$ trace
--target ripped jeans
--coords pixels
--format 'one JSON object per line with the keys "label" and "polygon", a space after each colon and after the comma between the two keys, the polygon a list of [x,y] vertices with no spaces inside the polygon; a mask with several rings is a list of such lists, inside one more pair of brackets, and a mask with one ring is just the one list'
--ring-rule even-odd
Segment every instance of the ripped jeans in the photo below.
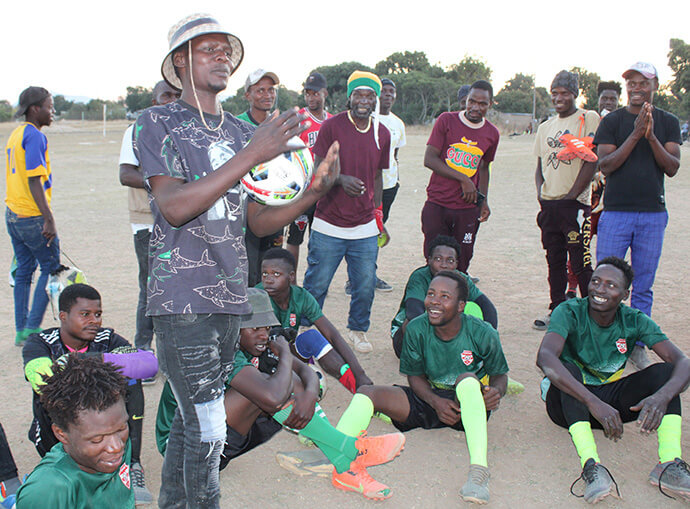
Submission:
{"label": "ripped jeans", "polygon": [[239,341],[240,316],[221,314],[179,314],[153,317],[159,363],[160,368],[167,378],[179,405],[172,422],[162,470],[159,508],[218,508],[220,499],[219,472],[220,457],[226,437],[226,427],[224,401],[224,383],[233,366],[234,357]]}

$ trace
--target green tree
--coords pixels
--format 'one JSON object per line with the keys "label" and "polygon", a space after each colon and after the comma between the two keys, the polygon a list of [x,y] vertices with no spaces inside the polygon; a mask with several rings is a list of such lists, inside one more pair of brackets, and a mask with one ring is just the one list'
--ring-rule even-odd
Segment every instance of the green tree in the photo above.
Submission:
{"label": "green tree", "polygon": [[54,102],[54,106],[56,113],[58,116],[67,111],[72,107],[74,103],[65,99],[64,95],[57,95],[53,97]]}
{"label": "green tree", "polygon": [[0,100],[0,122],[6,122],[11,120],[13,115],[13,109],[9,101],[5,100]]}
{"label": "green tree", "polygon": [[279,85],[277,92],[277,103],[276,108],[283,112],[290,108],[297,106],[301,106],[300,102],[301,94],[297,92],[287,89],[284,85]]}
{"label": "green tree", "polygon": [[457,90],[457,84],[452,81],[442,77],[436,77],[420,71],[413,71],[408,73],[396,76],[397,99],[393,109],[396,114],[402,118],[404,122],[411,124],[425,124],[430,122],[442,112],[451,110],[455,102]]}
{"label": "green tree", "polygon": [[128,111],[133,112],[141,110],[150,107],[152,104],[152,89],[139,86],[127,87],[127,94],[125,100],[125,104]]}
{"label": "green tree", "polygon": [[496,110],[507,113],[532,113],[536,94],[536,117],[541,118],[549,113],[551,105],[549,94],[545,87],[538,87],[534,91],[534,76],[516,73],[514,77],[507,81],[505,85],[494,98],[494,106]]}
{"label": "green tree", "polygon": [[602,78],[596,73],[592,73],[581,67],[573,67],[569,71],[578,74],[579,78],[580,100],[584,99],[583,107],[588,110],[598,111],[598,100],[597,87]]}
{"label": "green tree", "polygon": [[236,90],[235,95],[227,98],[221,103],[223,109],[235,115],[239,115],[245,111],[249,108],[249,104],[244,95],[244,88],[242,87]]}
{"label": "green tree", "polygon": [[427,72],[431,70],[431,66],[425,53],[420,51],[405,51],[403,52],[396,52],[376,64],[374,71],[378,76],[395,75],[416,71]]}
{"label": "green tree", "polygon": [[483,60],[466,55],[459,63],[451,65],[446,73],[446,77],[460,84],[471,84],[478,80],[491,81],[492,70]]}
{"label": "green tree", "polygon": [[668,65],[673,71],[674,78],[669,84],[669,88],[676,101],[675,108],[671,108],[671,111],[680,117],[686,119],[690,116],[690,45],[679,39],[672,38],[670,41],[670,50],[668,54]]}
{"label": "green tree", "polygon": [[374,72],[374,69],[355,61],[341,63],[336,65],[318,67],[310,72],[319,72],[323,74],[327,81],[327,88],[329,95],[326,102],[329,109],[333,114],[347,109],[347,81],[350,75],[356,70]]}

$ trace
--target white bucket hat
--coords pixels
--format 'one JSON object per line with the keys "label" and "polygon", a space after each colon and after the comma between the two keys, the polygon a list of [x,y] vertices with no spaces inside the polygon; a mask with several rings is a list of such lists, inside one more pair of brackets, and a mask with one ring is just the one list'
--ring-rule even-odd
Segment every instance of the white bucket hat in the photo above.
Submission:
{"label": "white bucket hat", "polygon": [[232,67],[231,74],[238,68],[243,58],[244,51],[242,43],[239,38],[222,28],[218,22],[210,14],[201,14],[197,13],[189,16],[181,20],[172,27],[168,33],[169,51],[164,60],[161,67],[161,72],[163,77],[167,83],[179,90],[182,90],[182,84],[175,72],[172,60],[173,52],[178,48],[187,42],[201,35],[220,33],[226,35],[231,46],[232,50],[230,61]]}

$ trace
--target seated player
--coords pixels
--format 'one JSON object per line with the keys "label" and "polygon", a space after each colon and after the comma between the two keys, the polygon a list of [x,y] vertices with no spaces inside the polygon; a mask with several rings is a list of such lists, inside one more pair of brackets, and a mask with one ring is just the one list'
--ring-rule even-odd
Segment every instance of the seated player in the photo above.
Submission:
{"label": "seated player", "polygon": [[131,484],[131,443],[129,439],[128,415],[125,403],[127,379],[119,373],[120,367],[110,363],[104,363],[100,358],[68,355],[65,362],[54,364],[52,376],[46,378],[41,388],[41,404],[50,417],[52,429],[59,442],[42,459],[17,492],[16,509],[32,509],[48,507],[52,509],[96,508],[135,509],[135,499]]}
{"label": "seated player", "polygon": [[[457,241],[452,237],[442,235],[435,238],[430,245],[429,254],[426,265],[413,271],[408,280],[403,298],[398,311],[391,324],[391,335],[396,356],[400,358],[405,330],[407,323],[425,312],[424,302],[430,282],[439,271],[446,270],[453,271],[457,269],[461,248]],[[464,312],[482,318],[489,323],[496,329],[498,325],[497,311],[493,304],[475,285],[467,274],[459,273],[465,278],[468,288],[468,301]]]}
{"label": "seated player", "polygon": [[[400,372],[407,375],[409,386],[388,386],[366,385],[360,387],[337,425],[337,429],[350,436],[356,436],[367,428],[374,412],[382,412],[389,416],[397,429],[404,432],[416,428],[430,429],[448,427],[465,432],[470,459],[468,479],[459,493],[464,500],[483,504],[489,501],[488,482],[490,478],[487,460],[487,414],[497,408],[506,391],[508,366],[504,356],[497,331],[487,323],[463,312],[468,295],[468,285],[465,277],[456,271],[440,271],[431,281],[424,303],[426,312],[410,322],[406,329],[400,361]],[[343,490],[355,490],[354,486],[343,485],[335,475],[332,483]]]}
{"label": "seated player", "polygon": [[257,287],[265,290],[270,297],[273,310],[283,328],[289,328],[297,332],[303,321],[316,327],[296,336],[291,343],[292,352],[305,361],[312,359],[320,365],[327,373],[340,381],[353,394],[359,386],[372,383],[349,346],[338,331],[323,313],[315,298],[307,291],[295,284],[296,261],[293,255],[287,250],[280,248],[272,248],[265,253],[262,263],[261,282]]}
{"label": "seated player", "polygon": [[[235,363],[226,383],[225,403],[227,430],[226,442],[221,458],[221,469],[225,468],[230,460],[269,440],[282,426],[295,430],[315,443],[327,457],[329,471],[332,463],[341,477],[353,485],[362,486],[364,495],[370,498],[389,498],[390,490],[367,475],[365,468],[390,461],[400,454],[405,442],[403,434],[394,433],[376,437],[349,437],[332,427],[317,401],[319,383],[314,370],[291,354],[290,347],[283,336],[269,336],[269,330],[279,323],[272,310],[270,300],[265,291],[255,288],[248,288],[248,296],[253,314],[243,316],[240,332],[240,348],[235,357]],[[173,418],[181,418],[174,396],[166,384],[160,403],[156,425],[156,433],[159,450],[164,453]]]}
{"label": "seated player", "polygon": [[[679,395],[690,383],[690,361],[662,332],[656,323],[643,313],[621,303],[629,295],[633,272],[629,264],[619,258],[609,257],[599,262],[588,286],[588,297],[567,300],[554,309],[548,329],[539,349],[537,364],[548,378],[543,381],[547,413],[553,422],[569,431],[583,467],[581,477],[585,481],[584,497],[587,502],[595,503],[613,493],[614,482],[608,470],[600,463],[592,428],[603,429],[605,437],[616,441],[621,438],[624,430],[623,423],[637,420],[641,433],[657,432],[659,461],[649,475],[649,482],[664,492],[690,499],[690,469],[681,458],[681,405]],[[622,373],[637,341],[641,341],[664,360],[623,378]]]}
{"label": "seated player", "polygon": [[64,355],[76,352],[87,356],[92,355],[119,366],[122,374],[128,378],[126,406],[130,418],[129,422],[132,445],[132,466],[131,473],[134,492],[138,503],[151,503],[153,499],[145,484],[144,473],[140,460],[144,405],[144,398],[141,380],[155,375],[159,366],[153,352],[133,349],[128,341],[110,328],[102,328],[102,315],[101,296],[97,290],[85,284],[73,284],[66,287],[59,296],[59,311],[60,327],[47,329],[29,336],[23,348],[24,374],[34,390],[33,403],[34,418],[29,431],[29,438],[34,444],[40,455],[44,456],[59,441],[52,431],[51,420],[40,400],[44,375],[50,375],[53,363]]}

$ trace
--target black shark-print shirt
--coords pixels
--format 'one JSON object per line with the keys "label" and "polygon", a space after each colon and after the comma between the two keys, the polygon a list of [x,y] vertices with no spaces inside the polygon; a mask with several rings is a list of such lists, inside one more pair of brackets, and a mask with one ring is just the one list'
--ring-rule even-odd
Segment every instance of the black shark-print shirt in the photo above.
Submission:
{"label": "black shark-print shirt", "polygon": [[[246,195],[238,183],[205,212],[179,228],[171,226],[162,215],[153,196],[151,206],[154,217],[154,224],[149,247],[149,269],[147,314],[151,316],[190,313],[216,313],[242,315],[251,311],[246,295],[247,279],[247,256],[244,238],[245,225]],[[154,176],[164,175],[190,182],[206,177],[231,158],[247,144],[255,128],[226,112],[220,131],[207,130],[197,110],[181,100],[164,106],[155,106],[144,111],[137,120],[133,134],[133,146],[148,185],[148,179]],[[222,117],[204,114],[205,122],[212,128],[217,127]]]}

